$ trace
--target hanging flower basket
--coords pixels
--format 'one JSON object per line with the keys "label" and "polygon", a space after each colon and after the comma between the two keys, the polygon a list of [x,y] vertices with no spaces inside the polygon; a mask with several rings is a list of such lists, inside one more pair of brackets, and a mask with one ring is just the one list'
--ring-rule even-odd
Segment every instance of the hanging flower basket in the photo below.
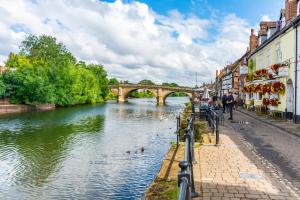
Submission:
{"label": "hanging flower basket", "polygon": [[272,83],[271,90],[272,93],[279,93],[283,94],[285,91],[285,85],[282,83],[278,81],[279,82],[276,82]]}
{"label": "hanging flower basket", "polygon": [[273,106],[277,106],[282,103],[278,100],[280,99],[274,98],[270,100],[270,105]]}
{"label": "hanging flower basket", "polygon": [[259,85],[254,86],[253,92],[257,93],[261,93],[262,91],[262,89],[263,85],[261,84],[257,84]]}
{"label": "hanging flower basket", "polygon": [[270,99],[266,98],[263,98],[263,105],[265,106],[269,106],[270,104]]}
{"label": "hanging flower basket", "polygon": [[268,83],[262,86],[262,93],[264,94],[272,92],[271,91],[271,84]]}
{"label": "hanging flower basket", "polygon": [[253,90],[253,85],[247,85],[249,86],[245,86],[242,91],[245,93],[249,93],[253,92],[254,88]]}
{"label": "hanging flower basket", "polygon": [[281,64],[273,64],[271,67],[271,68],[274,73],[278,74],[279,69],[281,66]]}

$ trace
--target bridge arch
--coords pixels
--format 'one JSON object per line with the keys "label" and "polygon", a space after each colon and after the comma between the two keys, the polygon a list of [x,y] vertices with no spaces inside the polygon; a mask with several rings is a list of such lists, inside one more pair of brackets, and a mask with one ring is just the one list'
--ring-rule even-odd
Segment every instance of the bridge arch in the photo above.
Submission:
{"label": "bridge arch", "polygon": [[191,99],[192,95],[192,91],[193,92],[192,88],[184,87],[171,87],[159,85],[149,85],[131,84],[122,84],[118,85],[111,85],[110,87],[111,91],[117,94],[118,98],[118,102],[124,102],[127,100],[128,96],[130,93],[139,89],[142,89],[150,91],[155,95],[157,100],[157,104],[161,105],[165,103],[166,98],[171,94],[177,92],[183,92],[187,94]]}
{"label": "bridge arch", "polygon": [[[179,92],[180,91],[170,91],[172,92],[167,92],[169,93],[164,94],[163,98],[163,102],[165,103],[167,98],[172,94]],[[184,93],[188,96],[191,101],[192,98],[192,93],[181,91],[180,92]]]}
{"label": "bridge arch", "polygon": [[[136,88],[126,91],[126,94],[124,94],[125,99],[127,99],[131,93],[134,93],[132,92],[137,91],[141,89],[142,88]],[[145,88],[141,90],[149,91],[155,96],[153,97],[157,97],[157,90],[149,89]]]}

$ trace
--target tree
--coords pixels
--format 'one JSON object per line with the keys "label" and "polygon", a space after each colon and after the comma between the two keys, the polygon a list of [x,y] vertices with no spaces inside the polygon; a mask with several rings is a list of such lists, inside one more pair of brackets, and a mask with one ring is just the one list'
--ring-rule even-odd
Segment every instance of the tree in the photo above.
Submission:
{"label": "tree", "polygon": [[119,81],[115,78],[111,78],[109,81],[109,85],[119,85]]}
{"label": "tree", "polygon": [[6,90],[6,86],[2,79],[2,75],[0,81],[0,97],[3,98],[5,94]]}
{"label": "tree", "polygon": [[175,83],[170,83],[164,82],[166,83],[162,83],[163,86],[174,87],[179,87],[179,85]]}
{"label": "tree", "polygon": [[54,37],[43,35],[39,37],[30,35],[23,41],[18,54],[10,54],[6,64],[10,70],[5,73],[3,77],[3,82],[5,86],[5,96],[9,97],[13,103],[19,103],[33,104],[40,103],[53,103],[59,106],[65,106],[79,104],[99,102],[104,100],[108,93],[108,83],[107,74],[102,65],[96,64],[87,64],[80,60],[77,64],[75,58],[66,48],[62,43],[58,43]]}
{"label": "tree", "polygon": [[91,70],[96,77],[97,80],[100,87],[100,95],[103,99],[108,95],[109,91],[108,84],[109,82],[107,78],[107,74],[102,65],[92,64],[91,64],[87,66],[87,69]]}
{"label": "tree", "polygon": [[150,80],[142,80],[137,84],[148,85],[155,85],[155,83]]}

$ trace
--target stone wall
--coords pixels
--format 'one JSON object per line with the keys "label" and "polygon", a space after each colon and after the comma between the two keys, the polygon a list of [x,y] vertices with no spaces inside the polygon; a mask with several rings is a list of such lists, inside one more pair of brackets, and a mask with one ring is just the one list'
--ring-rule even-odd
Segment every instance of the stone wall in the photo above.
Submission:
{"label": "stone wall", "polygon": [[0,114],[9,113],[27,112],[35,111],[50,110],[55,109],[55,105],[53,104],[41,104],[36,106],[30,105],[23,105],[11,104],[8,99],[1,99],[0,102]]}

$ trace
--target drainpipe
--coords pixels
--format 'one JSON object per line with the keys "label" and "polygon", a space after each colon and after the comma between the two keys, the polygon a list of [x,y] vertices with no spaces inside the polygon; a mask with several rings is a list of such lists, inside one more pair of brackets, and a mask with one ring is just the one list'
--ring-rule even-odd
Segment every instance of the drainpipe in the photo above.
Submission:
{"label": "drainpipe", "polygon": [[297,111],[297,94],[298,86],[297,88],[298,78],[298,24],[296,27],[296,49],[295,53],[296,51],[295,60],[295,96],[294,101],[295,107],[294,114],[295,112],[294,117],[294,122],[296,123],[298,122],[297,117],[298,119],[297,114],[298,114]]}

